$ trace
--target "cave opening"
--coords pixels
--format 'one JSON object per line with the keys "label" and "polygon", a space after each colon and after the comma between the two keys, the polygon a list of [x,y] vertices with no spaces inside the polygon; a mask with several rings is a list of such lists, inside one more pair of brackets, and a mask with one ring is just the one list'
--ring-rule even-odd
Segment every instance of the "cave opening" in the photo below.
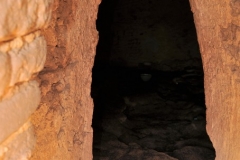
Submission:
{"label": "cave opening", "polygon": [[92,125],[94,131],[93,138],[93,160],[105,159],[113,160],[136,160],[142,159],[157,160],[172,160],[176,159],[183,160],[211,160],[215,159],[215,151],[209,138],[206,132],[206,122],[202,64],[193,17],[188,0],[164,0],[160,1],[156,0],[102,0],[99,9],[96,25],[99,34],[99,38],[94,65],[92,72],[92,86],[91,93],[94,103],[94,109]]}

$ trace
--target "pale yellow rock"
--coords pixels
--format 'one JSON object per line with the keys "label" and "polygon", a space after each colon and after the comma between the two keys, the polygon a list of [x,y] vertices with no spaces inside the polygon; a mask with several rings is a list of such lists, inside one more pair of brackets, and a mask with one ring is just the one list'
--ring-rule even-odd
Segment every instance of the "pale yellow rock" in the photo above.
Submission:
{"label": "pale yellow rock", "polygon": [[6,86],[9,86],[11,71],[10,73],[11,68],[10,57],[8,54],[1,54],[0,52],[0,98],[2,94],[3,95],[6,89]]}
{"label": "pale yellow rock", "polygon": [[46,27],[50,19],[51,15],[51,8],[52,0],[0,0],[0,12],[1,10],[0,19],[0,42],[2,41],[6,41],[14,38],[17,37],[25,35],[33,31]]}
{"label": "pale yellow rock", "polygon": [[40,92],[37,81],[31,81],[22,84],[19,86],[14,87],[14,89],[10,92],[11,96],[7,99],[4,100],[0,102],[0,143],[1,143],[8,137],[13,133],[19,129],[27,120],[29,117],[35,110],[37,108],[40,101]]}
{"label": "pale yellow rock", "polygon": [[46,57],[47,50],[46,49],[46,42],[44,38],[45,37],[38,37],[30,43],[25,44],[21,49],[13,49],[9,52],[8,52],[11,58],[11,79],[9,85],[10,86],[14,86],[16,83],[30,80],[32,74],[39,72],[43,68]]}
{"label": "pale yellow rock", "polygon": [[16,38],[12,41],[10,43],[10,48],[12,49],[16,49],[20,48],[24,45],[24,41],[23,41],[22,37],[18,37]]}
{"label": "pale yellow rock", "polygon": [[[31,79],[32,75],[38,72],[43,68],[46,57],[47,50],[46,49],[46,42],[43,36],[37,37],[36,38],[33,33],[31,35],[21,38],[14,39],[12,43],[12,41],[8,43],[9,47],[4,47],[6,46],[5,44],[2,50],[0,45],[0,77],[1,81],[0,86],[0,98],[4,96],[3,94],[5,93],[8,88],[12,87],[17,83],[29,81]],[[2,52],[1,51],[5,49],[4,48],[8,48],[11,50],[7,52],[6,53]],[[29,42],[31,43],[26,43]]]}
{"label": "pale yellow rock", "polygon": [[41,31],[37,31],[32,33],[31,33],[23,37],[24,41],[28,43],[32,42],[35,38],[35,37],[39,37],[41,35]]}
{"label": "pale yellow rock", "polygon": [[14,133],[9,137],[4,142],[0,144],[0,159],[3,160],[26,160],[30,157],[36,141],[34,135],[33,128],[30,122],[28,121],[17,131]]}
{"label": "pale yellow rock", "polygon": [[24,44],[25,43],[29,43],[33,41],[36,37],[40,37],[41,36],[41,32],[42,31],[38,30],[34,32],[33,32],[21,37],[16,37],[16,38],[11,40],[11,41],[0,43],[0,52],[6,52],[6,53],[11,50],[14,49],[20,49]]}

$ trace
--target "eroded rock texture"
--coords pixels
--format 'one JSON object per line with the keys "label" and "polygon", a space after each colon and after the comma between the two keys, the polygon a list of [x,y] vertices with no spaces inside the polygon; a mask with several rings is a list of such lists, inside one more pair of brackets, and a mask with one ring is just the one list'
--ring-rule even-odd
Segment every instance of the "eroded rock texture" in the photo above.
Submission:
{"label": "eroded rock texture", "polygon": [[37,160],[41,159],[58,160],[62,159],[71,160],[78,159],[87,160],[92,159],[92,153],[91,149],[92,143],[92,127],[91,129],[93,107],[92,100],[90,96],[91,80],[91,73],[95,52],[96,44],[98,39],[95,24],[96,17],[99,1],[95,0],[87,1],[89,0],[77,0],[63,1],[55,0],[53,7],[53,13],[49,28],[43,31],[47,41],[47,45],[48,53],[46,63],[43,70],[38,77],[42,93],[41,105],[31,118],[34,125],[37,140],[35,152],[32,158]]}
{"label": "eroded rock texture", "polygon": [[240,138],[239,133],[240,135],[239,127],[240,129],[239,101],[240,97],[239,70],[240,65],[239,61],[240,25],[239,6],[239,1],[231,0],[209,1],[210,0],[196,1],[190,0],[194,17],[202,56],[205,75],[205,88],[207,111],[207,130],[216,150],[217,160],[233,160],[240,159],[240,143],[239,145]]}
{"label": "eroded rock texture", "polygon": [[52,1],[50,0],[29,1],[23,0],[8,0],[6,1],[2,0],[0,3],[1,16],[0,17],[0,131],[0,159],[3,160],[28,159],[32,154],[36,140],[33,127],[29,119],[30,115],[37,109],[40,101],[40,93],[39,84],[34,80],[36,75],[43,68],[46,57],[46,42],[40,31],[43,28],[47,26],[51,16],[51,7]]}

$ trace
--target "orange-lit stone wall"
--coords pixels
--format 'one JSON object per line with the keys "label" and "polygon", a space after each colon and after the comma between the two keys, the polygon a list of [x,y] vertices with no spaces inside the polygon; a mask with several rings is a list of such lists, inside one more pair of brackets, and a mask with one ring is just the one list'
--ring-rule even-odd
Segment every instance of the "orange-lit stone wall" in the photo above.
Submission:
{"label": "orange-lit stone wall", "polygon": [[0,9],[1,13],[0,20],[0,115],[0,160],[17,160],[34,159],[38,160],[81,159],[85,160],[92,159],[92,130],[91,125],[92,121],[93,105],[90,94],[91,86],[91,72],[93,64],[98,37],[95,24],[98,8],[99,1],[77,0],[61,1],[63,0],[40,0],[36,1],[18,0],[2,0],[0,3]]}
{"label": "orange-lit stone wall", "polygon": [[52,18],[49,27],[42,31],[47,41],[47,56],[45,66],[38,76],[42,95],[40,105],[36,112],[32,115],[31,120],[34,125],[34,129],[36,134],[36,146],[31,159],[38,160],[88,160],[92,160],[92,140],[93,132],[91,127],[93,110],[93,103],[90,95],[92,78],[91,76],[98,38],[98,34],[96,28],[96,19],[98,10],[99,0],[55,0],[53,6]]}
{"label": "orange-lit stone wall", "polygon": [[36,138],[34,132],[33,126],[29,118],[31,114],[35,111],[39,104],[41,95],[40,94],[39,84],[34,80],[38,72],[43,68],[46,57],[47,50],[46,47],[46,42],[43,35],[41,35],[40,29],[45,28],[50,20],[51,14],[51,8],[52,0],[46,0],[30,1],[24,0],[0,0],[0,13],[1,11],[0,20],[0,160],[19,160],[28,159],[32,155],[32,151],[36,143]]}
{"label": "orange-lit stone wall", "polygon": [[[93,105],[90,95],[91,83],[91,71],[94,59],[96,45],[98,39],[95,22],[100,0],[54,0],[39,0],[35,1],[19,0],[0,0],[0,122],[0,160],[23,160],[27,159],[38,160],[57,160],[62,159],[81,160],[92,160],[92,128],[91,128]],[[240,2],[235,0],[222,0],[216,1],[204,0],[198,1],[190,0],[196,26],[203,61],[205,76],[205,85],[207,112],[207,129],[216,150],[217,160],[235,160],[240,159],[240,141],[240,110],[238,103],[240,99],[239,48],[240,38]],[[51,19],[51,10],[53,14]]]}
{"label": "orange-lit stone wall", "polygon": [[240,55],[239,51],[240,37],[240,1],[234,0],[217,0],[219,1],[204,0],[198,1],[194,0],[190,0],[194,15],[197,32],[203,63],[205,78],[205,95],[207,110],[207,131],[213,143],[216,153],[216,160],[235,160],[240,159],[240,108],[239,104],[240,100]]}

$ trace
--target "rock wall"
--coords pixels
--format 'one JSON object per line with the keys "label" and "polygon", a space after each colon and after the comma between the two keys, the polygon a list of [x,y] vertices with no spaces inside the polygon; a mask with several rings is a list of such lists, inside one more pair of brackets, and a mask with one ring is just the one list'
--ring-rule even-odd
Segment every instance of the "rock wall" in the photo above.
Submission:
{"label": "rock wall", "polygon": [[[91,129],[93,107],[92,100],[90,96],[91,82],[91,71],[95,54],[95,49],[98,38],[95,23],[99,1],[75,0],[67,1],[55,0],[54,3],[50,0],[29,1],[23,0],[9,0],[5,1],[0,1],[0,8],[1,12],[0,21],[0,111],[0,160],[47,159],[92,159],[92,127]],[[53,11],[53,17],[51,18],[51,11]],[[43,32],[39,31],[43,28]],[[47,43],[46,42],[44,36],[46,37]],[[49,27],[46,26],[50,23]]]}
{"label": "rock wall", "polygon": [[213,143],[214,147],[216,150],[216,160],[235,160],[240,159],[240,152],[239,154],[240,146],[239,142],[240,140],[240,113],[239,115],[240,85],[239,81],[240,79],[239,69],[240,65],[239,61],[240,25],[240,15],[239,17],[240,9],[240,2],[235,0],[226,0],[212,1],[206,0],[198,1],[190,0],[197,30],[198,39],[200,46],[205,76],[205,92],[207,111],[207,130]]}
{"label": "rock wall", "polygon": [[[93,106],[90,96],[91,72],[97,40],[97,34],[95,28],[95,22],[99,0],[85,1],[72,0],[66,1],[56,0],[51,8],[52,0],[31,1],[21,0],[0,1],[1,16],[0,21],[0,121],[0,159],[6,160],[25,159],[92,159],[92,131],[91,127]],[[206,0],[200,1],[190,0],[195,20],[204,67],[207,111],[207,129],[217,153],[217,160],[231,160],[240,159],[239,131],[240,119],[238,102],[240,98],[239,70],[239,29],[239,2],[235,0],[222,0],[215,2]],[[53,17],[48,28],[44,30],[48,45],[46,50],[46,43],[40,31],[49,24],[52,8],[53,10]],[[43,67],[48,50],[47,61],[43,70],[36,78],[37,74]],[[36,79],[40,84],[40,91]]]}
{"label": "rock wall", "polygon": [[32,113],[36,110],[40,101],[40,92],[38,84],[35,79],[37,73],[43,68],[46,57],[46,42],[43,36],[40,32],[40,29],[45,28],[50,20],[51,12],[51,0],[28,1],[24,0],[8,0],[4,1],[0,1],[0,8],[1,12],[0,21],[0,115],[0,160],[14,160],[18,159],[20,160],[27,159],[32,155],[32,151],[35,145],[36,141],[32,124],[29,118]]}
{"label": "rock wall", "polygon": [[93,106],[92,100],[90,95],[91,85],[91,77],[92,69],[96,48],[98,38],[95,24],[98,8],[99,0],[70,0],[66,1],[58,0],[54,0],[52,18],[49,27],[43,31],[47,41],[47,53],[46,63],[43,70],[38,77],[42,94],[42,97],[40,105],[36,112],[30,117],[34,127],[37,139],[35,150],[31,159],[34,160],[55,160],[63,159],[70,160],[88,160],[92,159],[92,136],[93,132],[91,126],[92,122]]}

